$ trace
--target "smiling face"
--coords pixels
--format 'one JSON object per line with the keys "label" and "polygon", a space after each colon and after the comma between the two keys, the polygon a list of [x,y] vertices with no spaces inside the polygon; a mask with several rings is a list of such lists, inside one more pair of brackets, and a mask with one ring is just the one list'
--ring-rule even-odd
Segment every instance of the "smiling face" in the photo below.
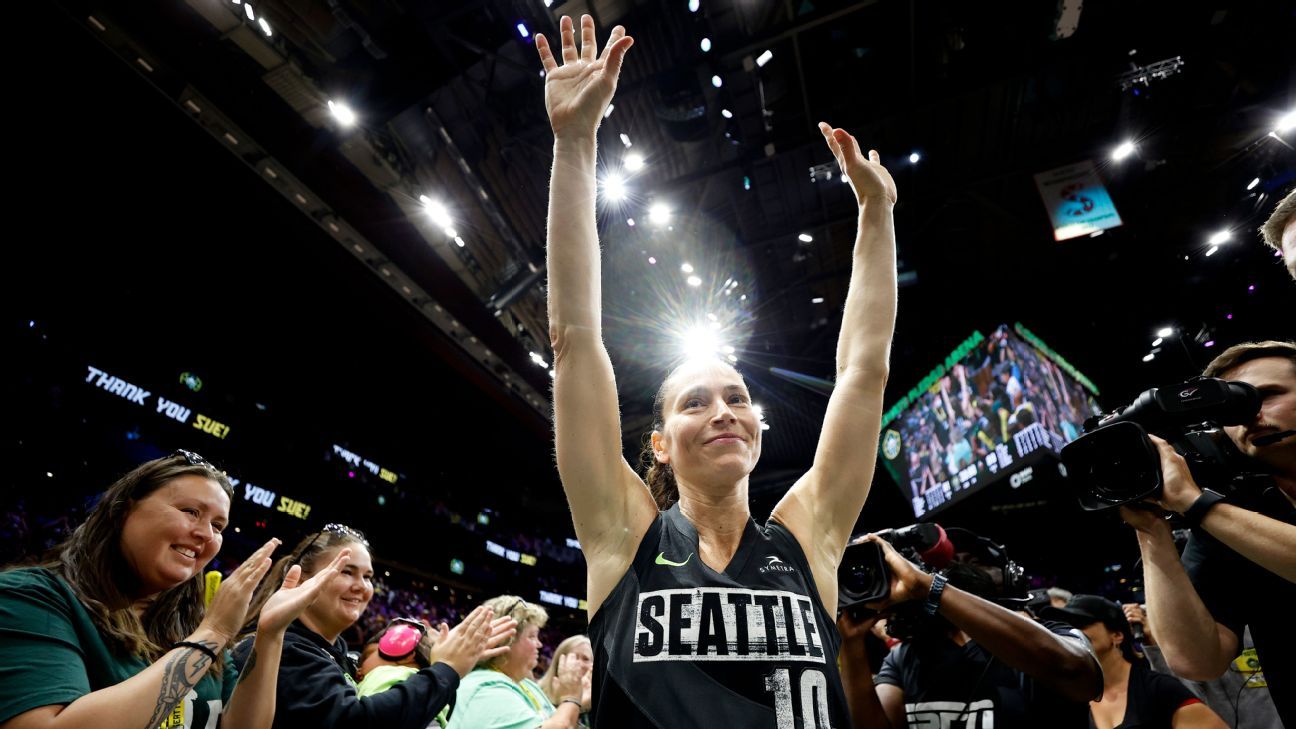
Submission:
{"label": "smiling face", "polygon": [[659,463],[669,464],[679,480],[685,483],[737,483],[750,474],[759,459],[761,444],[760,419],[752,405],[750,395],[741,377],[734,368],[715,360],[686,363],[674,372],[663,387],[662,428],[651,435],[654,454]]}
{"label": "smiling face", "polygon": [[539,652],[542,645],[539,635],[540,626],[534,623],[529,623],[523,626],[515,638],[508,652],[500,658],[497,665],[502,672],[517,679],[521,677],[532,677],[534,669],[538,663]]}
{"label": "smiling face", "polygon": [[356,622],[364,612],[373,596],[373,571],[369,550],[357,542],[346,542],[329,547],[321,552],[313,559],[313,568],[321,569],[330,564],[341,548],[351,549],[350,559],[337,576],[323,588],[318,597],[303,613],[304,622],[325,637],[336,636]]}
{"label": "smiling face", "polygon": [[133,598],[144,598],[175,587],[199,574],[219,551],[222,543],[221,533],[229,519],[230,496],[214,480],[197,475],[184,475],[173,479],[134,503],[123,524],[120,539],[122,556],[138,580]]}

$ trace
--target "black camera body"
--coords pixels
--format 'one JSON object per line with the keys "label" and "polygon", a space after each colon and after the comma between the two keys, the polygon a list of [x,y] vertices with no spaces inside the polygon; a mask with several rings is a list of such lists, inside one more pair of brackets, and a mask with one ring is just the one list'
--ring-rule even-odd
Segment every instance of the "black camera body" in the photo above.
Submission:
{"label": "black camera body", "polygon": [[[951,584],[1014,610],[1023,609],[1026,603],[1024,570],[1010,558],[1005,547],[987,538],[962,528],[945,529],[934,523],[919,523],[900,528],[880,531],[876,534],[888,542],[903,556],[924,572],[945,574]],[[865,604],[887,599],[893,574],[886,563],[882,545],[878,542],[853,540],[847,548],[838,570],[839,608],[858,620],[873,613]],[[896,605],[888,617],[887,632],[893,637],[908,639],[927,631],[934,622],[918,601]],[[955,556],[960,553],[966,554],[973,563],[961,563]]]}
{"label": "black camera body", "polygon": [[1223,431],[1223,427],[1251,422],[1260,407],[1261,397],[1251,384],[1204,377],[1197,377],[1170,387],[1152,388],[1142,393],[1129,405],[1104,416],[1089,419],[1084,426],[1085,434],[1063,448],[1061,454],[1067,480],[1071,484],[1083,510],[1092,511],[1105,510],[1159,494],[1163,485],[1159,454],[1147,433],[1155,434],[1170,443],[1185,459],[1195,481],[1201,486],[1228,494],[1241,482],[1255,476],[1247,472],[1250,464]]}
{"label": "black camera body", "polygon": [[[876,542],[853,540],[846,549],[838,569],[839,610],[852,610],[857,617],[863,604],[887,599],[890,592],[891,571],[886,563],[882,545]],[[899,553],[924,570],[931,572],[930,561],[942,562],[937,567],[942,567],[953,556],[953,549],[943,529],[936,523],[919,523],[896,529],[889,529],[878,532],[878,536],[888,541]]]}

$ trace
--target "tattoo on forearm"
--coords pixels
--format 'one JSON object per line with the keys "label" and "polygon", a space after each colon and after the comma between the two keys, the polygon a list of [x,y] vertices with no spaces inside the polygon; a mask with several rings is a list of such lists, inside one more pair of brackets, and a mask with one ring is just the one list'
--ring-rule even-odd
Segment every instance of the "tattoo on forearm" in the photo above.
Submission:
{"label": "tattoo on forearm", "polygon": [[[183,699],[190,689],[197,684],[211,663],[211,658],[196,649],[186,647],[168,659],[164,667],[162,680],[156,705],[152,716],[143,729],[157,729],[163,721]],[[215,652],[219,644],[209,641],[198,641]],[[198,660],[193,660],[196,653]]]}
{"label": "tattoo on forearm", "polygon": [[252,647],[239,675],[238,682],[240,684],[250,675],[256,666],[257,658],[257,653],[255,647]]}

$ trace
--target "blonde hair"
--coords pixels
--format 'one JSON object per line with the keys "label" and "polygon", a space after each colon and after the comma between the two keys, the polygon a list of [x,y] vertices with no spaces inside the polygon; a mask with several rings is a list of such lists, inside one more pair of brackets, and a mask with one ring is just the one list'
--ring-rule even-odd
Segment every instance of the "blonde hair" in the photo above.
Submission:
{"label": "blonde hair", "polygon": [[557,704],[562,697],[557,697],[553,690],[553,683],[557,673],[560,658],[571,652],[582,643],[588,644],[592,645],[590,638],[583,634],[577,634],[569,637],[562,641],[554,651],[552,658],[548,667],[538,683],[552,703]]}
{"label": "blonde hair", "polygon": [[1281,252],[1281,238],[1286,227],[1296,216],[1296,189],[1286,195],[1276,206],[1270,217],[1266,221],[1259,230],[1265,244]]}
{"label": "blonde hair", "polygon": [[[516,595],[501,595],[484,601],[482,605],[493,610],[496,618],[503,617],[513,617],[518,623],[515,634],[508,645],[512,646],[528,626],[534,625],[541,629],[546,624],[548,617],[547,611],[541,606],[530,602]],[[493,659],[484,659],[477,664],[477,668],[488,668],[502,661],[505,656],[498,656]]]}

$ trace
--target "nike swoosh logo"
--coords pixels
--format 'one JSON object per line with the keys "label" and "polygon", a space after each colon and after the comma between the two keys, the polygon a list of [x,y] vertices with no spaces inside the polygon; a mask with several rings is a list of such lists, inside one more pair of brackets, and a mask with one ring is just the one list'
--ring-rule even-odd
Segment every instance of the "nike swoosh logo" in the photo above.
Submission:
{"label": "nike swoosh logo", "polygon": [[664,557],[664,552],[662,552],[656,557],[655,564],[676,567],[681,567],[687,564],[693,555],[692,553],[682,562],[676,562],[669,560]]}

